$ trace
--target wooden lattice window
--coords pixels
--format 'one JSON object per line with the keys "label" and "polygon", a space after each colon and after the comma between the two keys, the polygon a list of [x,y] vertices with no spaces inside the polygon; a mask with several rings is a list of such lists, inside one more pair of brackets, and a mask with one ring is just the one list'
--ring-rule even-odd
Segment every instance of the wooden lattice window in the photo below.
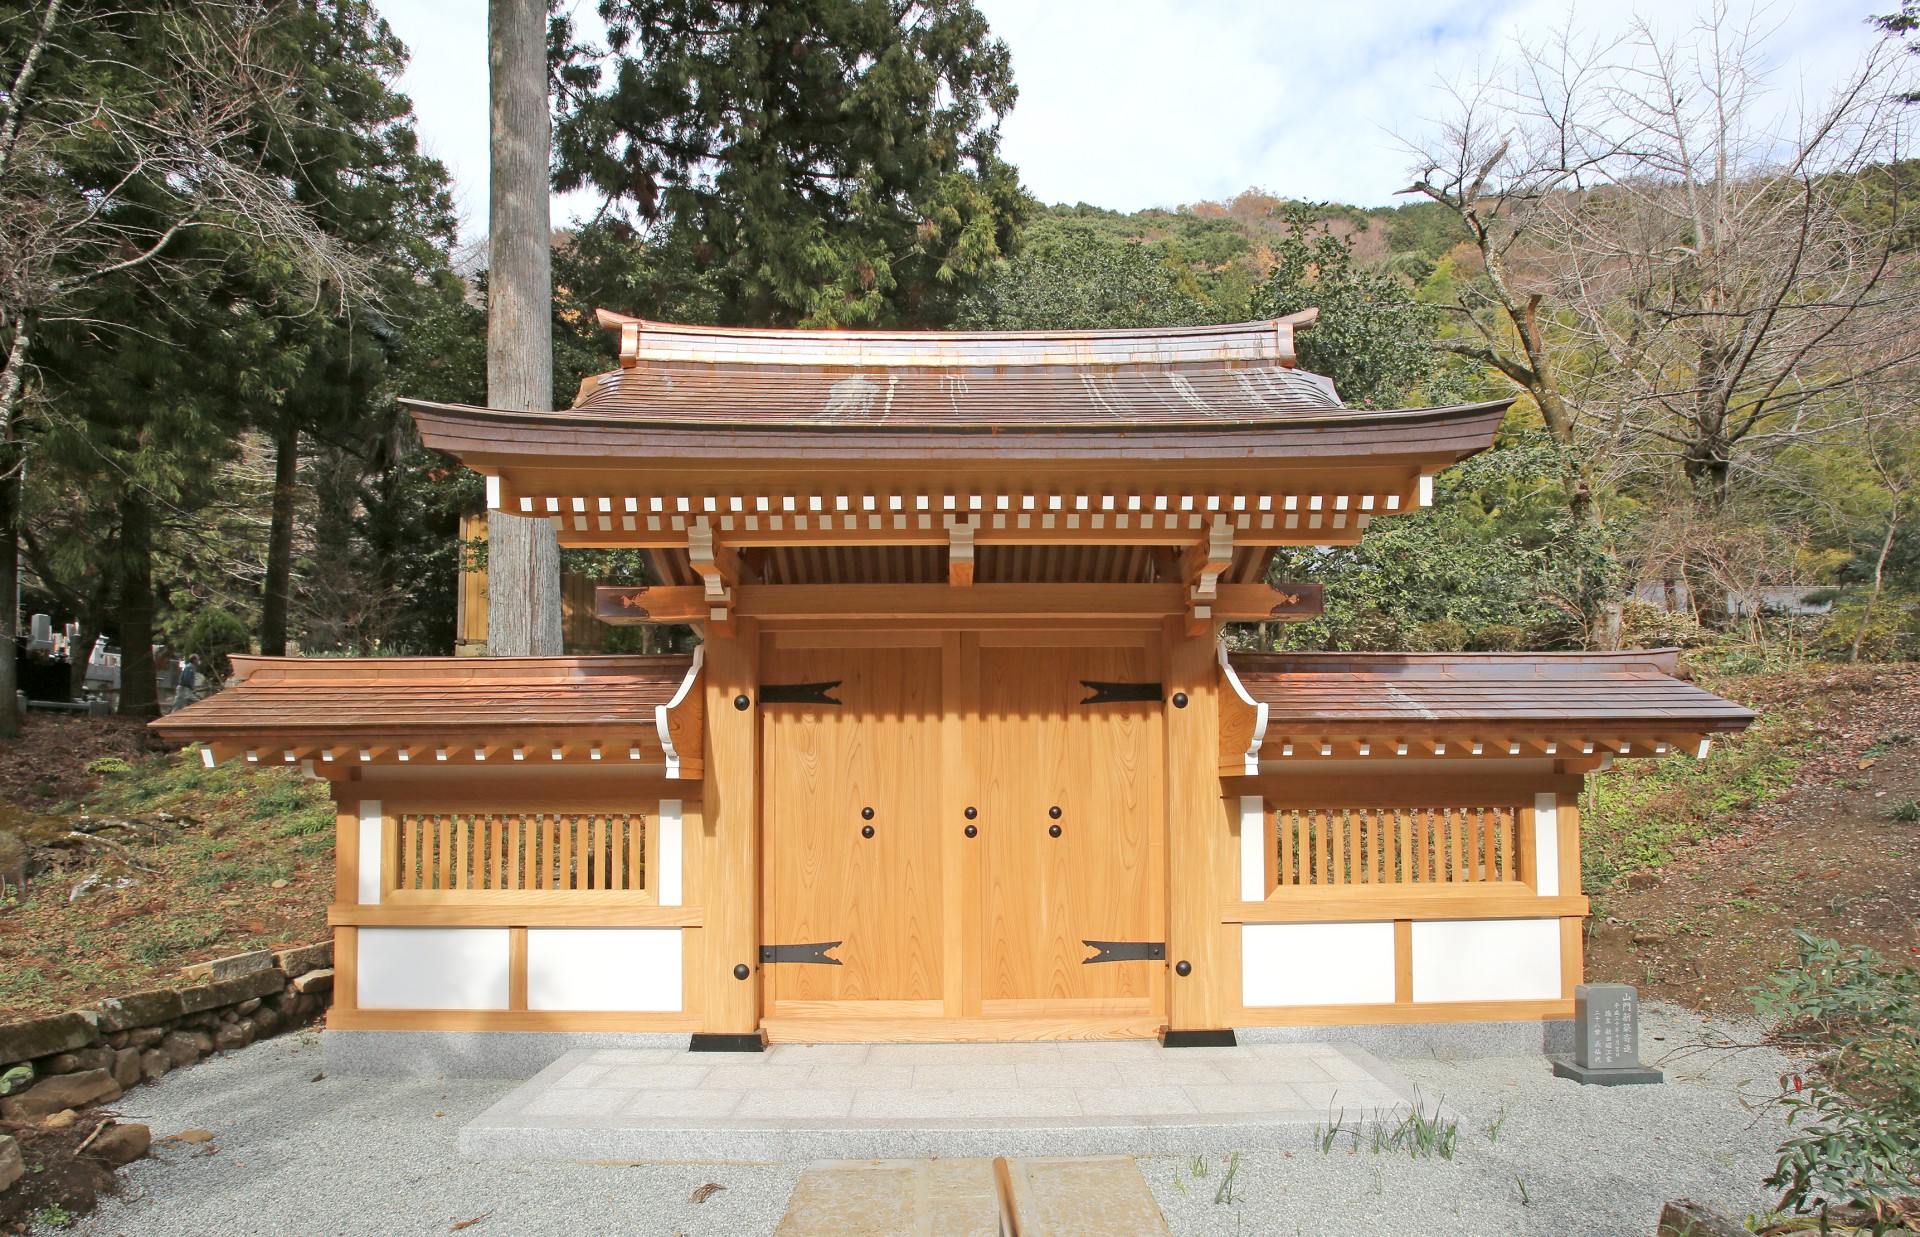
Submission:
{"label": "wooden lattice window", "polygon": [[572,812],[479,813],[401,813],[395,831],[399,850],[394,866],[395,888],[402,892],[481,892],[561,891],[585,893],[642,891],[648,889],[647,817],[639,813]]}
{"label": "wooden lattice window", "polygon": [[1268,814],[1271,823],[1269,889],[1363,885],[1459,885],[1516,882],[1522,880],[1520,859],[1522,810],[1519,806],[1496,804],[1462,806],[1283,808]]}

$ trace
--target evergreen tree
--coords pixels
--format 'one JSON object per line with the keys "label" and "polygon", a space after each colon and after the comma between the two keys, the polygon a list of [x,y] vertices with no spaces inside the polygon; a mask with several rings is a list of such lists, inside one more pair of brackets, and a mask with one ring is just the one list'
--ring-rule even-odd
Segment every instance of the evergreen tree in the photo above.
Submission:
{"label": "evergreen tree", "polygon": [[1014,169],[1000,157],[998,123],[1015,101],[1009,54],[970,0],[601,0],[610,52],[602,57],[574,44],[567,20],[554,22],[555,57],[560,60],[557,188],[592,187],[631,208],[645,242],[671,256],[656,269],[677,285],[663,290],[669,303],[711,293],[719,322],[793,325],[938,323],[947,319],[954,299],[1006,252],[1028,205]]}

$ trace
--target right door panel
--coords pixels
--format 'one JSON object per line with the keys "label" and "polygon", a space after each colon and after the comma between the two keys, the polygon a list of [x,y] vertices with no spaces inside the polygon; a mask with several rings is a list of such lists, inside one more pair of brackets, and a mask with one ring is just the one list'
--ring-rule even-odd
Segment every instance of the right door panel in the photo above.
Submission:
{"label": "right door panel", "polygon": [[[1159,735],[1161,703],[1144,688],[1160,676],[1150,640],[1097,647],[993,643],[982,639],[976,764],[981,800],[981,984],[982,1014],[1146,1013],[1161,1007],[1165,961],[1136,960],[1089,963],[1088,940],[1141,943],[1165,941],[1162,808]],[[1101,692],[1088,683],[1122,685],[1112,701],[1087,702]]]}

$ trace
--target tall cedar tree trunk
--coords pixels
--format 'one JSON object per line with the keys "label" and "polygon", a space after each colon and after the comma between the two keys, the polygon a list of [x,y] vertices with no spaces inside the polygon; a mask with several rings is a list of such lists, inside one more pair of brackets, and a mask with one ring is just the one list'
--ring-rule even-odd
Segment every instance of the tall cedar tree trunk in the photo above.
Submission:
{"label": "tall cedar tree trunk", "polygon": [[120,609],[119,618],[121,654],[119,711],[122,715],[147,718],[159,717],[152,646],[154,599],[152,587],[152,537],[151,514],[145,496],[137,491],[129,491],[121,501]]}
{"label": "tall cedar tree trunk", "polygon": [[[488,296],[488,401],[491,407],[518,411],[547,410],[552,406],[551,274],[549,209],[551,125],[547,90],[546,5],[544,0],[490,0],[491,173]],[[556,531],[550,522],[490,512],[488,652],[495,656],[560,654],[562,650],[559,561]]]}
{"label": "tall cedar tree trunk", "polygon": [[269,541],[263,592],[260,632],[260,652],[268,656],[285,656],[287,647],[293,543],[293,526],[298,465],[298,428],[290,417],[283,417],[275,429],[275,478],[272,494]]}
{"label": "tall cedar tree trunk", "polygon": [[0,606],[4,606],[4,617],[0,620],[0,699],[0,736],[11,738],[19,735],[22,721],[18,707],[18,598],[20,574],[20,547],[17,532],[20,509],[21,483],[18,454],[8,433],[4,452],[0,452],[0,467],[5,471],[0,477]]}
{"label": "tall cedar tree trunk", "polygon": [[17,737],[23,721],[18,705],[18,603],[20,556],[20,517],[23,457],[16,439],[16,424],[24,387],[26,356],[32,339],[34,318],[23,312],[17,318],[4,369],[0,371],[0,637],[0,718],[0,737]]}

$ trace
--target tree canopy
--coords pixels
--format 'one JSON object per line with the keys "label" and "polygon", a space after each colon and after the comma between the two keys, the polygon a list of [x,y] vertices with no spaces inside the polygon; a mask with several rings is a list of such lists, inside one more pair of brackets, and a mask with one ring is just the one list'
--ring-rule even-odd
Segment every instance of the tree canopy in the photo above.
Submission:
{"label": "tree canopy", "polygon": [[998,123],[1016,101],[1009,55],[970,0],[601,0],[609,41],[604,51],[576,44],[568,19],[554,21],[559,83],[555,183],[562,190],[591,187],[625,210],[647,242],[674,257],[659,266],[662,299],[681,304],[699,292],[719,322],[764,324],[910,324],[942,321],[952,300],[1009,248],[1028,204],[1014,168],[1000,156]]}

